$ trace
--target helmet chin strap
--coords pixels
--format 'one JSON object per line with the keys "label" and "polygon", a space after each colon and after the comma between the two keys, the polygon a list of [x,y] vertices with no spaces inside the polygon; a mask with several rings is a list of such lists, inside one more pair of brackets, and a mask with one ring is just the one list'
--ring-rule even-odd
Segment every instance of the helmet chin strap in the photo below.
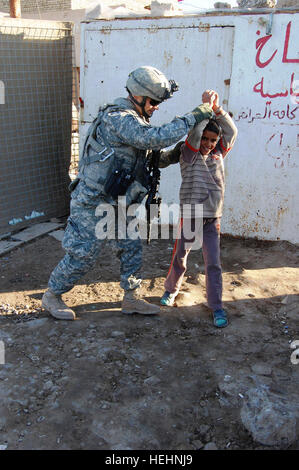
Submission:
{"label": "helmet chin strap", "polygon": [[141,103],[138,102],[130,92],[129,93],[129,97],[132,102],[136,105],[140,107],[142,111],[142,115],[148,122],[150,118],[150,116],[146,113],[145,109],[146,99],[148,97],[143,96],[142,99]]}

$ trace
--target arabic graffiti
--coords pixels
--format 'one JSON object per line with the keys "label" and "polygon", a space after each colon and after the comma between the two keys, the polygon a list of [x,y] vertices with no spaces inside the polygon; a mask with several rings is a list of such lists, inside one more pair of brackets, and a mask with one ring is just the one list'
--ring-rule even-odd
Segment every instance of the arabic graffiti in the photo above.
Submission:
{"label": "arabic graffiti", "polygon": [[[256,64],[259,68],[263,68],[270,64],[279,50],[277,48],[270,57],[265,61],[261,61],[260,57],[264,47],[271,39],[273,35],[268,35],[257,39],[256,44],[257,53],[256,54]],[[288,54],[291,26],[292,22],[290,20],[287,25],[286,30],[284,44],[282,59],[282,63],[299,63],[299,59],[293,58],[288,58]],[[259,29],[256,34],[260,35]]]}
{"label": "arabic graffiti", "polygon": [[286,30],[286,34],[285,38],[283,55],[282,62],[285,63],[299,63],[299,59],[288,59],[287,57],[289,42],[290,33],[291,29],[291,21],[290,21],[287,26]]}
{"label": "arabic graffiti", "polygon": [[268,139],[266,143],[266,152],[271,158],[275,160],[274,167],[277,168],[296,168],[299,166],[294,161],[295,152],[293,147],[294,147],[290,141],[290,136],[284,133],[279,131],[280,132],[273,133]]}
{"label": "arabic graffiti", "polygon": [[295,133],[296,126],[298,122],[299,94],[299,83],[296,66],[299,62],[299,55],[296,51],[295,31],[297,24],[294,17],[288,18],[280,28],[275,30],[275,36],[271,34],[262,34],[258,28],[253,30],[253,53],[250,61],[252,66],[249,68],[246,82],[248,91],[246,99],[250,98],[249,102],[243,104],[233,118],[241,126],[253,126],[264,125],[260,132],[256,127],[257,135],[262,135],[264,141],[263,152],[271,158],[275,168],[289,170],[299,167],[298,154],[298,146],[295,140],[299,138]]}
{"label": "arabic graffiti", "polygon": [[289,104],[286,105],[285,109],[272,109],[271,104],[272,106],[272,101],[267,101],[263,113],[257,112],[253,112],[251,108],[247,108],[247,110],[239,113],[238,117],[235,117],[235,121],[245,120],[249,123],[252,123],[254,120],[259,119],[264,120],[271,119],[272,116],[280,120],[285,118],[292,122],[296,117],[296,113],[299,107],[299,106],[295,106],[292,110]]}
{"label": "arabic graffiti", "polygon": [[260,81],[254,85],[253,90],[254,92],[259,93],[260,93],[263,98],[269,98],[273,99],[279,97],[287,97],[289,94],[293,103],[298,103],[299,105],[299,93],[297,93],[297,91],[296,82],[294,88],[294,73],[292,73],[291,76],[290,82],[290,86],[289,90],[285,90],[284,92],[280,92],[272,94],[264,92],[264,77],[262,77]]}
{"label": "arabic graffiti", "polygon": [[[263,48],[267,42],[271,39],[272,35],[271,35],[260,38],[256,42],[256,47],[257,51],[256,58],[256,64],[259,68],[263,68],[267,66],[273,59],[277,52],[277,48],[272,55],[267,61],[263,62],[261,62],[260,57],[261,51],[262,53]],[[258,36],[260,32],[261,31],[257,31]]]}
{"label": "arabic graffiti", "polygon": [[[289,89],[285,89],[281,91],[274,93],[265,92],[265,84],[264,82],[265,78],[263,75],[261,78],[253,87],[253,91],[260,94],[262,98],[268,98],[272,99],[290,96],[291,102],[295,104],[299,104],[299,94],[297,91],[298,87],[296,87],[298,80],[294,80],[295,76],[294,71],[291,75]],[[264,68],[268,66],[272,61],[277,54],[278,50],[279,49],[275,49],[268,59],[264,60],[261,59],[261,55],[265,46],[271,39],[273,35],[267,35],[256,40],[256,48],[257,50],[255,60],[256,65],[260,68]],[[288,55],[290,37],[292,21],[289,21],[286,27],[283,50],[281,61],[283,63],[299,63],[299,58],[289,58]],[[260,35],[259,29],[255,34]],[[269,77],[269,81],[271,84],[271,77]]]}

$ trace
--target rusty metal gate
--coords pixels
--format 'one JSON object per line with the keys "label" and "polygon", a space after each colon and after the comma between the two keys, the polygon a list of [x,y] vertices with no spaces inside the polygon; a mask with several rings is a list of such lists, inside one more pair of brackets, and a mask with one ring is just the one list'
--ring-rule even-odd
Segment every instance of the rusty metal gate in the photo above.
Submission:
{"label": "rusty metal gate", "polygon": [[2,19],[0,23],[0,206],[0,235],[49,218],[67,215],[69,206],[69,194],[68,190],[71,149],[72,109],[72,31],[71,23],[38,22],[27,20]]}

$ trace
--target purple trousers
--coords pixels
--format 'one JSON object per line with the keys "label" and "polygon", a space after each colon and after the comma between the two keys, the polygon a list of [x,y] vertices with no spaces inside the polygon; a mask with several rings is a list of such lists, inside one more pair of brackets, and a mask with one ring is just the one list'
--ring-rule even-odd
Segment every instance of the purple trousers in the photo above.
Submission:
{"label": "purple trousers", "polygon": [[[210,219],[204,218],[202,228],[203,232],[202,237],[202,247],[205,269],[205,276],[208,305],[212,310],[222,309],[222,271],[220,257],[220,218]],[[185,238],[184,233],[184,227],[182,223],[180,231],[180,237],[176,240],[171,265],[166,279],[164,284],[165,290],[171,293],[178,293],[185,273],[187,268],[187,258],[191,249],[190,245],[194,239]],[[196,225],[193,218],[191,221],[191,227]]]}

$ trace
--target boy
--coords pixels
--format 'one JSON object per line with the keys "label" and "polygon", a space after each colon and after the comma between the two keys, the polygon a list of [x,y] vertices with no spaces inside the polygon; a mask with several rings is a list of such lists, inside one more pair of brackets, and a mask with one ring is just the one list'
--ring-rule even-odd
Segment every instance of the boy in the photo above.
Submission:
{"label": "boy", "polygon": [[[208,305],[212,310],[214,325],[219,328],[228,326],[227,314],[222,305],[222,272],[220,258],[220,220],[222,213],[225,183],[223,159],[227,154],[234,144],[237,134],[237,128],[228,114],[219,105],[219,95],[214,91],[213,111],[215,115],[215,119],[206,120],[196,126],[189,134],[181,149],[180,163],[182,179],[180,191],[180,205],[182,210],[187,203],[191,209],[191,230],[193,231],[196,224],[195,206],[202,203],[203,209],[203,218],[201,226],[203,230],[202,246],[205,270]],[[175,245],[172,262],[164,285],[166,290],[160,301],[162,305],[172,306],[175,298],[179,291],[187,265],[187,258],[191,248],[190,242],[194,242],[195,237],[189,238],[182,222],[180,230],[180,236]],[[213,90],[206,90],[203,94],[203,99]],[[189,242],[189,246],[185,244]]]}

